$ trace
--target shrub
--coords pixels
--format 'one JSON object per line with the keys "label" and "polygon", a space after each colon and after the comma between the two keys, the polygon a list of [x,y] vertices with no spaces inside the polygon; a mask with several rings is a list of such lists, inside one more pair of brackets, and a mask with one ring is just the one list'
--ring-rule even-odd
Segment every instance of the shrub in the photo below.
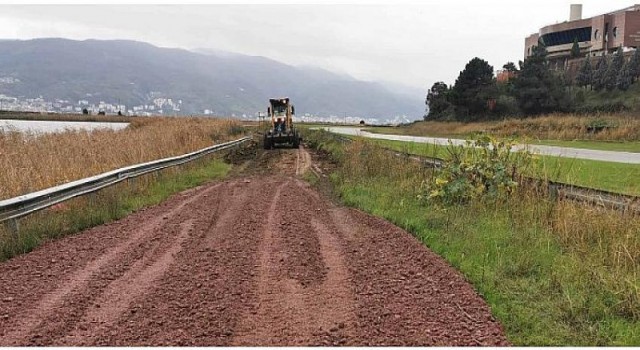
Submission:
{"label": "shrub", "polygon": [[480,198],[499,199],[511,194],[518,184],[519,178],[530,164],[532,157],[529,152],[512,152],[512,147],[516,144],[512,140],[500,141],[488,135],[484,135],[472,140],[468,140],[465,145],[457,146],[449,145],[448,150],[450,156],[439,174],[435,176],[433,182],[428,185],[428,199],[449,204],[466,202],[470,200]]}

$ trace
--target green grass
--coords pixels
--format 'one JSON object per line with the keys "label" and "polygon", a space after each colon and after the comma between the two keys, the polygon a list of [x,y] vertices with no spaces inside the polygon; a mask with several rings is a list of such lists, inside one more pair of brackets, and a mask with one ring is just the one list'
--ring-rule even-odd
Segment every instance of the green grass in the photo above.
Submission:
{"label": "green grass", "polygon": [[0,226],[0,262],[17,255],[27,253],[46,241],[55,239],[122,218],[142,208],[158,204],[173,194],[198,186],[206,182],[224,178],[231,169],[231,165],[217,159],[196,161],[181,168],[169,168],[156,175],[146,175],[131,181],[130,183],[124,182],[91,194],[65,202],[62,206],[64,210],[45,210],[20,219],[20,228],[17,240],[12,236],[5,227]]}
{"label": "green grass", "polygon": [[[543,145],[564,147],[597,150],[640,153],[640,142],[635,141],[627,142],[580,140],[543,140],[530,139],[525,142],[536,145]],[[460,134],[442,135],[438,134],[430,135],[419,132],[416,132],[409,128],[403,127],[377,127],[363,129],[372,133],[398,135],[421,136],[442,138],[463,139],[473,136],[472,134],[466,135]]]}
{"label": "green grass", "polygon": [[539,156],[536,171],[539,173],[545,173],[552,180],[575,185],[630,195],[640,195],[640,165],[636,164],[630,164],[598,161],[575,159],[547,156]]}
{"label": "green grass", "polygon": [[[545,156],[536,156],[536,167],[531,171],[531,176],[546,177],[552,180],[580,186],[631,195],[640,195],[640,165],[621,163],[574,159],[561,157]],[[370,140],[379,145],[395,150],[417,155],[442,158],[447,159],[447,146],[410,142],[381,140]]]}
{"label": "green grass", "polygon": [[557,202],[523,187],[514,196],[500,201],[483,200],[455,205],[444,205],[418,199],[426,191],[423,186],[433,180],[433,170],[426,171],[415,164],[359,143],[340,145],[321,133],[309,134],[313,146],[330,152],[339,165],[330,177],[337,193],[345,204],[384,218],[405,229],[461,272],[490,306],[493,314],[504,326],[509,340],[515,345],[595,346],[640,345],[640,266],[636,263],[640,257],[640,219],[634,216],[600,210],[568,202]]}
{"label": "green grass", "polygon": [[363,128],[362,130],[377,134],[403,135],[410,136],[415,136],[432,137],[441,138],[464,139],[473,135],[471,134],[466,135],[464,134],[458,134],[452,133],[448,134],[434,133],[424,133],[405,126],[393,127],[386,127],[373,127]]}
{"label": "green grass", "polygon": [[[525,346],[569,345],[576,346],[609,345],[640,345],[640,323],[617,315],[610,309],[617,301],[615,287],[604,285],[605,281],[589,278],[595,274],[608,275],[607,266],[586,263],[580,256],[566,253],[548,229],[541,225],[523,225],[512,218],[520,214],[517,209],[506,207],[455,207],[443,209],[426,207],[416,199],[417,191],[403,188],[397,181],[381,178],[354,182],[343,182],[338,187],[344,203],[386,219],[411,232],[427,246],[464,274],[491,307],[493,315],[503,323],[510,341],[516,345]],[[530,216],[545,215],[539,209],[529,206]]]}
{"label": "green grass", "polygon": [[538,140],[528,142],[532,144],[555,146],[595,150],[612,151],[625,152],[640,153],[640,142],[611,142],[601,141],[579,140],[572,141],[554,140]]}

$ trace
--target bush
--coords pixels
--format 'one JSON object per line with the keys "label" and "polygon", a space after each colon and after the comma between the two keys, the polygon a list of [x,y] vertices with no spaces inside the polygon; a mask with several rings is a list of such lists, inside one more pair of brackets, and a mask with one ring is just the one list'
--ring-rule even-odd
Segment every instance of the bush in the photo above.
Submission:
{"label": "bush", "polygon": [[587,103],[576,108],[575,112],[579,114],[586,114],[609,113],[618,113],[628,111],[630,111],[630,109],[624,102],[620,101],[615,101],[611,102],[605,102],[597,104],[589,104]]}
{"label": "bush", "polygon": [[499,199],[509,195],[517,186],[521,175],[531,163],[532,157],[529,152],[512,152],[511,148],[516,143],[511,140],[507,141],[499,141],[487,134],[474,140],[468,140],[465,145],[448,147],[449,157],[441,172],[435,176],[432,183],[428,184],[428,199],[448,204],[461,203],[480,198]]}
{"label": "bush", "polygon": [[501,116],[509,116],[511,117],[520,115],[521,113],[517,100],[514,97],[505,95],[500,95],[497,100],[496,108],[495,113]]}
{"label": "bush", "polygon": [[608,129],[612,129],[617,127],[618,125],[613,121],[598,118],[598,119],[591,120],[586,126],[587,132],[592,133],[597,133]]}

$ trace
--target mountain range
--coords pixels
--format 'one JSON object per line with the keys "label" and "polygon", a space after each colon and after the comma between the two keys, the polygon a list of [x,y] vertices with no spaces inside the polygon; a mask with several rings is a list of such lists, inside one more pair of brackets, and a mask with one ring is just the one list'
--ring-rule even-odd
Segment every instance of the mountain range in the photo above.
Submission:
{"label": "mountain range", "polygon": [[154,98],[161,97],[182,100],[181,114],[202,114],[204,110],[211,110],[217,115],[244,115],[254,116],[256,112],[266,110],[268,98],[287,96],[294,102],[298,115],[308,113],[317,116],[345,116],[376,119],[381,121],[394,119],[411,120],[420,119],[424,111],[424,95],[417,90],[390,83],[364,82],[344,74],[334,73],[320,68],[291,66],[265,57],[251,56],[206,49],[192,50],[161,48],[142,42],[119,40],[90,40],[80,41],[52,38],[27,40],[0,40],[0,94],[22,98],[41,97],[48,100],[61,99],[73,101],[86,100],[93,103],[105,101],[133,106],[147,103]]}

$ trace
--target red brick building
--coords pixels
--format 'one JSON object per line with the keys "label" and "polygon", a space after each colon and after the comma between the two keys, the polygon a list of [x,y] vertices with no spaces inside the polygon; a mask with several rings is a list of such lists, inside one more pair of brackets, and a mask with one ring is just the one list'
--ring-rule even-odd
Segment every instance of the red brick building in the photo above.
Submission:
{"label": "red brick building", "polygon": [[571,54],[571,50],[576,39],[578,40],[582,56],[598,56],[615,52],[621,46],[627,51],[637,48],[640,44],[640,4],[609,13],[585,19],[582,18],[582,5],[571,5],[571,11],[570,20],[541,28],[538,33],[533,34],[525,39],[525,58],[531,55],[532,49],[541,40],[546,44],[549,55],[548,59],[559,68],[566,66]]}

